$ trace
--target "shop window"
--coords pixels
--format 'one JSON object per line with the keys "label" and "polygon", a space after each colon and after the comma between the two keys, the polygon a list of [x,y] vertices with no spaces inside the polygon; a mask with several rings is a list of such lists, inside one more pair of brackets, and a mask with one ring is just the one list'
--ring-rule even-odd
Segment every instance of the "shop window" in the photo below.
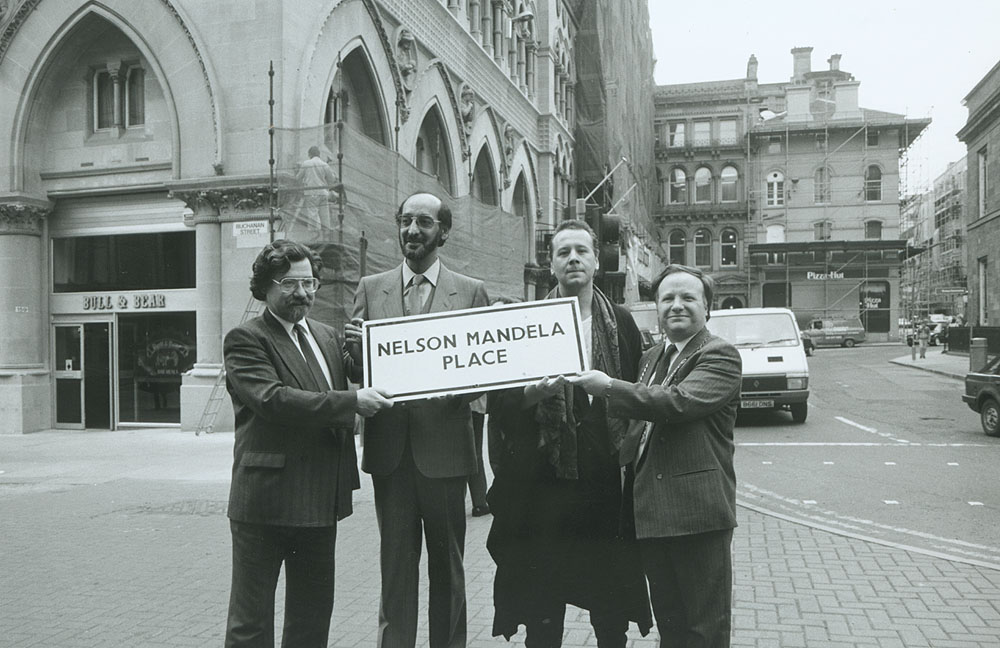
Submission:
{"label": "shop window", "polygon": [[870,220],[865,222],[865,238],[867,239],[878,240],[882,238],[882,221]]}
{"label": "shop window", "polygon": [[695,265],[703,267],[711,267],[711,232],[706,229],[700,229],[695,232],[694,238],[695,256]]}
{"label": "shop window", "polygon": [[724,267],[738,265],[738,237],[736,231],[731,229],[726,229],[722,231],[720,238],[721,258],[721,265]]}
{"label": "shop window", "polygon": [[180,423],[180,397],[181,375],[192,368],[197,358],[196,347],[196,313],[120,314],[118,318],[118,392],[119,422],[124,423]]}
{"label": "shop window", "polygon": [[867,167],[865,174],[865,200],[871,202],[882,201],[882,170],[876,165],[871,165]]}
{"label": "shop window", "polygon": [[872,333],[888,333],[890,329],[890,284],[885,281],[869,281],[862,284],[859,291],[860,309],[860,315],[865,331]]}
{"label": "shop window", "polygon": [[790,308],[792,305],[791,283],[765,283],[762,287],[762,307],[781,307]]}
{"label": "shop window", "polygon": [[678,168],[671,169],[670,182],[670,204],[684,204],[687,202],[686,195],[686,175],[682,169]]}
{"label": "shop window", "polygon": [[168,233],[92,236],[53,239],[53,291],[57,293],[195,288],[195,234],[191,232],[170,232]]}
{"label": "shop window", "polygon": [[722,171],[720,178],[721,202],[736,202],[738,199],[737,189],[738,177],[738,172],[736,168],[732,166],[725,166]]}
{"label": "shop window", "polygon": [[673,230],[669,236],[668,241],[668,253],[669,263],[686,265],[686,238],[684,232],[680,230]]}
{"label": "shop window", "polygon": [[698,203],[707,203],[712,202],[712,175],[711,170],[706,167],[699,167],[695,173],[695,201]]}
{"label": "shop window", "polygon": [[767,175],[766,184],[766,206],[770,207],[783,206],[785,202],[784,189],[784,175],[779,171],[774,171]]}

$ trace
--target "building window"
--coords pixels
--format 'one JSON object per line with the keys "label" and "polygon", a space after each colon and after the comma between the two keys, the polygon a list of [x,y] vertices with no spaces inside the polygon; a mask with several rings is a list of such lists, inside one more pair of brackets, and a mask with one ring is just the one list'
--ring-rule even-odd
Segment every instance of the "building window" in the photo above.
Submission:
{"label": "building window", "polygon": [[669,263],[682,265],[686,264],[686,238],[684,232],[680,230],[675,230],[670,233],[668,240],[668,253]]}
{"label": "building window", "polygon": [[818,204],[830,203],[830,176],[829,169],[825,167],[818,168],[814,175],[814,202]]}
{"label": "building window", "polygon": [[133,66],[128,69],[126,84],[125,102],[127,107],[126,116],[126,127],[144,125],[144,70],[138,66]]}
{"label": "building window", "polygon": [[867,239],[878,240],[882,238],[882,221],[870,220],[865,222],[865,238]]}
{"label": "building window", "polygon": [[882,170],[876,165],[871,165],[867,167],[865,174],[865,200],[869,202],[876,202],[882,200]]}
{"label": "building window", "polygon": [[482,203],[486,205],[497,205],[497,184],[495,178],[496,176],[488,148],[483,146],[477,158],[474,171],[472,193]]}
{"label": "building window", "polygon": [[683,170],[679,168],[675,168],[671,170],[670,179],[670,204],[682,204],[686,203],[686,176]]}
{"label": "building window", "polygon": [[825,133],[815,134],[815,147],[816,151],[822,152],[826,152],[828,149],[828,138]]}
{"label": "building window", "polygon": [[695,232],[694,240],[695,254],[695,266],[711,267],[711,234],[709,230],[705,229],[700,229]]}
{"label": "building window", "polygon": [[767,175],[766,184],[766,206],[770,207],[783,206],[785,202],[784,189],[784,175],[779,171],[774,171]]}
{"label": "building window", "polygon": [[866,145],[869,147],[879,147],[879,131],[876,129],[868,129],[866,132]]}
{"label": "building window", "polygon": [[94,98],[94,115],[95,121],[94,130],[110,129],[115,125],[114,118],[114,84],[110,72],[103,70],[95,73],[93,85]]}
{"label": "building window", "polygon": [[695,174],[695,190],[696,188],[695,202],[700,203],[707,203],[712,201],[712,177],[711,170],[706,167],[700,167]]}
{"label": "building window", "polygon": [[105,235],[52,239],[53,259],[53,293],[178,289],[195,287],[195,237],[192,231],[147,234]]}
{"label": "building window", "polygon": [[978,166],[978,189],[977,193],[978,203],[978,213],[975,218],[981,218],[987,214],[988,155],[987,147],[984,147],[977,152]]}
{"label": "building window", "polygon": [[685,124],[681,122],[682,123],[673,123],[669,124],[669,136],[668,147],[683,147],[685,144]]}
{"label": "building window", "polygon": [[736,120],[723,120],[719,122],[719,143],[723,145],[731,145],[737,143],[738,139],[737,134],[737,124]]}
{"label": "building window", "polygon": [[726,229],[722,231],[720,238],[721,255],[720,260],[722,266],[737,266],[738,239],[736,231],[731,229]]}
{"label": "building window", "polygon": [[978,324],[985,327],[988,323],[988,312],[989,314],[988,299],[989,290],[988,281],[988,257],[983,257],[978,259],[978,291],[979,295],[978,306]]}
{"label": "building window", "polygon": [[791,283],[765,283],[762,287],[762,302],[763,307],[780,307],[791,308]]}
{"label": "building window", "polygon": [[711,122],[707,121],[694,122],[694,140],[693,144],[696,146],[707,146],[711,144]]}
{"label": "building window", "polygon": [[773,135],[768,137],[768,143],[767,152],[770,154],[782,153],[782,137],[779,135]]}
{"label": "building window", "polygon": [[722,169],[720,178],[721,202],[734,202],[738,201],[737,192],[738,172],[736,168],[731,166],[727,166]]}
{"label": "building window", "polygon": [[832,223],[829,221],[822,221],[814,224],[814,240],[820,241],[825,240],[830,240],[832,233]]}

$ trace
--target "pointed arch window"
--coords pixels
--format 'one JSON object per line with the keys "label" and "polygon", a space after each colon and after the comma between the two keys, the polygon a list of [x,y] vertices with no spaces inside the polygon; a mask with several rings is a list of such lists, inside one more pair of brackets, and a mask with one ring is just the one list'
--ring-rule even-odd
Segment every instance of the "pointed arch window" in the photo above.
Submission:
{"label": "pointed arch window", "polygon": [[[360,132],[384,146],[389,146],[387,136],[383,109],[376,80],[363,48],[359,46],[342,59],[341,68],[334,80],[328,96],[324,124],[332,124],[343,121],[356,131]],[[334,144],[330,149],[337,150]]]}
{"label": "pointed arch window", "polygon": [[472,193],[485,205],[498,205],[497,190],[497,185],[495,177],[495,173],[489,150],[486,146],[483,146],[477,158],[474,169]]}
{"label": "pointed arch window", "polygon": [[416,155],[416,165],[419,170],[437,178],[438,182],[450,193],[454,195],[453,167],[450,152],[450,148],[443,122],[438,109],[435,105],[428,111],[421,125],[418,136]]}

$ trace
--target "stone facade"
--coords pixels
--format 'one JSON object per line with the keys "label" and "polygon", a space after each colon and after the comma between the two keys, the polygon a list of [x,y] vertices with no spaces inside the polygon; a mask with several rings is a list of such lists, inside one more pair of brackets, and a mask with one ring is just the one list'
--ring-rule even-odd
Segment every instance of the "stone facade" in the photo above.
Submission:
{"label": "stone facade", "polygon": [[[269,236],[261,227],[269,217],[269,86],[273,82],[275,127],[295,129],[329,124],[338,63],[351,60],[365,110],[345,106],[347,123],[381,132],[385,146],[421,167],[417,146],[427,114],[437,111],[453,195],[473,192],[471,164],[487,155],[500,207],[525,219],[528,232],[520,260],[529,282],[536,281],[535,226],[552,227],[575,198],[575,52],[578,24],[571,2],[531,0],[295,0],[147,1],[23,0],[10,3],[0,19],[0,253],[9,279],[0,292],[0,433],[21,433],[65,424],[70,427],[169,424],[196,427],[221,369],[221,337],[248,312],[247,276],[253,257]],[[152,236],[163,242],[166,261],[178,250],[193,257],[191,278],[160,277],[157,289],[96,277],[114,288],[73,288],[83,242],[114,246],[118,236]],[[151,331],[158,319],[174,329],[172,338],[141,343],[150,359],[187,366],[179,394],[180,417],[135,421],[138,404],[156,395],[156,409],[177,407],[173,394],[164,396],[149,375],[141,382],[120,364],[135,351],[123,342],[126,330]],[[86,372],[60,349],[65,340],[89,349],[82,337],[104,336],[90,351]],[[57,407],[79,397],[82,414],[62,421]],[[215,429],[233,425],[227,396]],[[115,248],[114,260],[127,265],[128,251]]]}
{"label": "stone facade", "polygon": [[968,319],[970,324],[985,326],[1000,326],[1000,299],[997,294],[1000,283],[1000,257],[997,253],[997,243],[1000,239],[1000,164],[996,163],[1000,155],[1000,62],[981,79],[964,99],[969,114],[966,124],[956,136],[968,146],[967,162],[968,170],[965,208],[967,235],[966,243],[969,292]]}

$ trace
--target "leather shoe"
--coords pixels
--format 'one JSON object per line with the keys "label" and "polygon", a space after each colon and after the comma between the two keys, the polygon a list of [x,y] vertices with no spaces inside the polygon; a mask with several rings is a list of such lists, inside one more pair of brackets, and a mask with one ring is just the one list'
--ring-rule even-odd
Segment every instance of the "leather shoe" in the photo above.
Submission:
{"label": "leather shoe", "polygon": [[474,506],[472,509],[472,517],[478,517],[484,516],[490,514],[490,509],[488,505],[484,505],[482,506]]}

